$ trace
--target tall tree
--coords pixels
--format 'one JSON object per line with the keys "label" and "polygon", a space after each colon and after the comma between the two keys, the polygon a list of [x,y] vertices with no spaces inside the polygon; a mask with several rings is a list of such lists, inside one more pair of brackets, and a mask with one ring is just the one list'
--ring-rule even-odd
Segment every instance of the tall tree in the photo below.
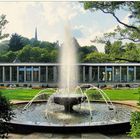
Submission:
{"label": "tall tree", "polygon": [[17,51],[23,48],[24,46],[25,45],[23,39],[22,41],[22,36],[21,36],[16,33],[14,34],[12,34],[12,35],[9,42],[9,50],[13,51]]}
{"label": "tall tree", "polygon": [[[131,41],[136,42],[140,42],[140,2],[138,1],[103,1],[88,1],[84,2],[84,8],[93,12],[97,11],[101,11],[106,14],[112,15],[120,25],[123,25],[123,28],[118,25],[114,32],[109,33],[105,33],[103,39],[107,39],[111,37],[121,40],[125,39],[129,39]],[[129,12],[129,20],[131,20],[131,22],[127,23],[123,22],[116,13],[120,10],[120,9]],[[101,42],[103,38],[97,38],[96,40]],[[107,41],[105,40],[103,40],[103,41]]]}
{"label": "tall tree", "polygon": [[6,15],[2,14],[1,16],[0,14],[0,40],[5,38],[9,36],[9,34],[7,33],[3,33],[4,28],[5,30],[5,26],[8,22],[6,19]]}

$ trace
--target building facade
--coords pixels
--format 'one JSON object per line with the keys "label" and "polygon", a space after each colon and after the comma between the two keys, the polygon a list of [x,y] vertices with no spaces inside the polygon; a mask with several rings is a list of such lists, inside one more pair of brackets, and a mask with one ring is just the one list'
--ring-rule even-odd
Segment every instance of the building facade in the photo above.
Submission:
{"label": "building facade", "polygon": [[[20,86],[27,84],[28,85],[40,85],[53,84],[57,84],[59,79],[59,67],[60,65],[56,63],[0,63],[0,84],[3,85],[17,84]],[[79,68],[79,83],[83,83],[104,84],[109,84],[124,83],[128,83],[132,84],[136,83],[140,83],[140,64],[138,63],[79,63],[81,64],[77,64]]]}

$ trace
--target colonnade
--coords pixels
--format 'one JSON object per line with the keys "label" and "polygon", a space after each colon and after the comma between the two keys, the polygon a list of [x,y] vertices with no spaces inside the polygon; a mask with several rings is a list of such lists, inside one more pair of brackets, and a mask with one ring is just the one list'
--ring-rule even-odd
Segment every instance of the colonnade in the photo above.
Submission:
{"label": "colonnade", "polygon": [[[115,65],[107,65],[93,64],[95,65],[87,64],[79,64],[79,83],[90,83],[115,82],[119,83],[128,82],[136,82],[140,81],[140,64],[134,65],[119,65],[113,64]],[[39,64],[34,65],[32,64],[25,65],[21,63],[17,65],[15,64],[4,65],[0,64],[0,83],[10,83],[14,82],[19,83],[27,83],[25,82],[32,83],[57,83],[59,79],[59,65],[52,65],[54,64],[48,65],[47,63],[43,65],[44,64],[39,65]]]}

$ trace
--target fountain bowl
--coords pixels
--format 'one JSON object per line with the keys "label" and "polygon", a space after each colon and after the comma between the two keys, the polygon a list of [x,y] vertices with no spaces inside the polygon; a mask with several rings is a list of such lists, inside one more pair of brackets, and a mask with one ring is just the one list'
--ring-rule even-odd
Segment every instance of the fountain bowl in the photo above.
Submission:
{"label": "fountain bowl", "polygon": [[87,99],[86,96],[78,94],[73,94],[75,93],[71,94],[56,94],[54,97],[54,103],[61,105],[65,106],[64,107],[66,112],[72,112],[73,110],[73,106],[76,105],[77,105],[83,102]]}

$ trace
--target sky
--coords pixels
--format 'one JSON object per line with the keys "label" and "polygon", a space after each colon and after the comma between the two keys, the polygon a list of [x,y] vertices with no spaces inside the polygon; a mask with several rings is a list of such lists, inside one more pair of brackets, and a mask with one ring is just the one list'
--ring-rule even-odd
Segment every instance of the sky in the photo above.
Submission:
{"label": "sky", "polygon": [[[17,33],[25,37],[32,38],[33,38],[35,33],[35,29],[37,26],[38,34],[38,39],[42,41],[56,42],[57,40],[61,43],[63,42],[64,34],[64,28],[67,22],[71,25],[70,26],[72,34],[78,41],[81,46],[88,45],[95,45],[100,52],[104,52],[104,45],[91,42],[91,40],[94,40],[96,36],[102,36],[103,34],[104,33],[112,31],[118,24],[118,23],[111,15],[107,15],[103,13],[98,11],[94,13],[88,10],[84,10],[83,5],[83,4],[75,1],[71,2],[70,1],[66,2],[66,1],[61,2],[57,1],[53,2],[48,1],[44,2],[0,2],[0,14],[5,14],[6,18],[9,22],[6,26],[5,30],[3,31],[10,34],[9,39],[12,33]],[[127,12],[121,11],[117,13],[117,14],[122,21],[126,23],[130,22],[129,21],[128,19],[129,13]]]}

